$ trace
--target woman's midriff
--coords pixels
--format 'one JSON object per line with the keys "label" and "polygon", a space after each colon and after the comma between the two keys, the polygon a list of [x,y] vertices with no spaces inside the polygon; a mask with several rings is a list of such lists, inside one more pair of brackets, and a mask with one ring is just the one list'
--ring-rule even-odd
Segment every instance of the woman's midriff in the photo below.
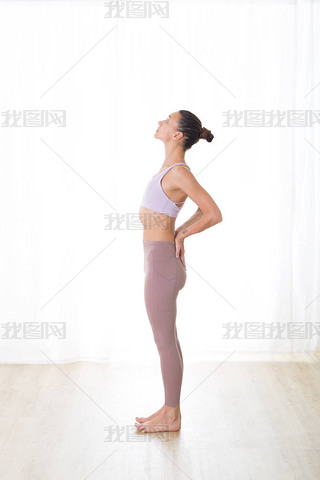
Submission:
{"label": "woman's midriff", "polygon": [[175,227],[175,221],[176,219],[141,206],[139,212],[139,219],[142,224],[144,229],[143,236],[143,240],[162,241],[174,241]]}

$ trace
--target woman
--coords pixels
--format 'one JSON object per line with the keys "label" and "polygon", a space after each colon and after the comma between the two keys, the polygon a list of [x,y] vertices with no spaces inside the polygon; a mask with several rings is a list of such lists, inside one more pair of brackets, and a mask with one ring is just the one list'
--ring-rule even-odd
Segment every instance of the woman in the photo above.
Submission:
{"label": "woman", "polygon": [[[164,385],[165,397],[164,405],[157,411],[148,417],[136,417],[135,427],[141,432],[168,431],[178,431],[181,427],[180,398],[183,370],[183,359],[176,329],[176,301],[178,293],[186,283],[186,271],[184,241],[186,237],[200,232],[222,221],[221,212],[209,193],[201,187],[185,162],[185,152],[201,139],[211,142],[214,137],[209,129],[203,128],[198,117],[186,110],[180,110],[168,116],[166,120],[158,122],[159,126],[154,135],[165,144],[165,159],[160,171],[150,179],[144,194],[139,214],[144,230],[143,237],[145,281],[144,292],[146,309],[160,357],[162,377]],[[175,231],[175,220],[187,197],[190,197],[198,206],[198,211]]]}

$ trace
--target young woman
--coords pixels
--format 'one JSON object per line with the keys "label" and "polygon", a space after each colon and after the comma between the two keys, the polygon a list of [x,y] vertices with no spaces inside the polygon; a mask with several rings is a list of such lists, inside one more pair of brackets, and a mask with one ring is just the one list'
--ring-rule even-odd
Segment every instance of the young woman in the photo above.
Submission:
{"label": "young woman", "polygon": [[[210,131],[203,127],[198,117],[186,110],[180,110],[169,115],[166,120],[158,122],[159,126],[154,135],[165,144],[165,159],[159,172],[151,178],[144,193],[139,215],[144,228],[143,237],[145,282],[144,289],[145,305],[160,358],[165,397],[164,405],[157,411],[148,417],[136,417],[135,427],[141,432],[168,431],[176,431],[181,429],[180,395],[183,372],[183,359],[176,328],[176,302],[179,290],[184,287],[186,280],[186,271],[184,239],[189,236],[200,232],[222,221],[220,210],[210,195],[197,181],[185,161],[185,152],[201,139],[211,142],[214,137]],[[198,209],[191,218],[175,230],[175,220],[187,197],[197,204]]]}

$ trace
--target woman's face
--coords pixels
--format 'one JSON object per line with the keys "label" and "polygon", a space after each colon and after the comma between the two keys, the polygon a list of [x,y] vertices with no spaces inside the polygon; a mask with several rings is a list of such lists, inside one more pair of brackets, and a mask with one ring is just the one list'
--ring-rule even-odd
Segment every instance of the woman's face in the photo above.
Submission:
{"label": "woman's face", "polygon": [[172,113],[164,120],[159,121],[158,124],[159,126],[154,135],[156,139],[161,139],[162,141],[166,141],[171,140],[173,136],[177,133],[177,129],[179,122],[180,115],[179,112],[176,112]]}

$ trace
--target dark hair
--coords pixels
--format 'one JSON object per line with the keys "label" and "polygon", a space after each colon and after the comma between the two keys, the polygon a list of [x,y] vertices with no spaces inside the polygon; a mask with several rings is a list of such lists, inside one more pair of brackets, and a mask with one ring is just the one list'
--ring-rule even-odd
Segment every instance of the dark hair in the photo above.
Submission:
{"label": "dark hair", "polygon": [[189,111],[185,110],[179,110],[180,115],[181,115],[177,130],[184,134],[183,141],[183,146],[184,150],[188,150],[196,143],[201,139],[205,139],[210,143],[214,137],[211,131],[202,126],[201,122],[198,117]]}

